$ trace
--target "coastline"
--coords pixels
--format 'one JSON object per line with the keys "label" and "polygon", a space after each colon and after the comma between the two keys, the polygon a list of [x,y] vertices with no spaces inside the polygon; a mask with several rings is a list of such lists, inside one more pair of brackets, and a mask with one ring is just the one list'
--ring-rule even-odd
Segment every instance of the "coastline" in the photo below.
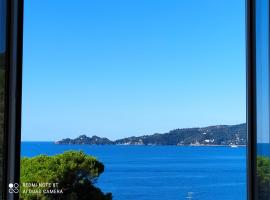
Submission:
{"label": "coastline", "polygon": [[186,147],[229,147],[234,148],[234,146],[239,147],[245,147],[248,145],[238,145],[234,144],[228,145],[222,145],[214,144],[216,145],[204,144],[199,144],[181,145],[157,145],[153,144],[149,145],[139,144],[75,144],[65,143],[67,144],[60,143],[62,144],[55,142],[57,141],[22,141],[22,143],[52,143],[56,145],[70,145],[93,146],[150,146],[148,147],[153,146],[169,146]]}

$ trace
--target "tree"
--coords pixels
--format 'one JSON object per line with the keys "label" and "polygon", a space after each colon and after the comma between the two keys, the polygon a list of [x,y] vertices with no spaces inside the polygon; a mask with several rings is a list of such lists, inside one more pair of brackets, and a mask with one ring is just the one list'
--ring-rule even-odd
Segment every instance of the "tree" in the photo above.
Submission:
{"label": "tree", "polygon": [[[104,165],[95,158],[91,156],[87,155],[80,151],[69,151],[53,156],[40,155],[32,158],[22,158],[21,160],[20,199],[27,200],[78,200],[76,199],[85,200],[111,200],[112,198],[111,192],[104,194],[100,189],[94,186],[94,184],[97,180],[98,176],[104,171]],[[58,193],[56,195],[52,192]],[[56,183],[53,186],[52,183]]]}
{"label": "tree", "polygon": [[262,200],[269,200],[270,194],[270,159],[266,157],[258,157],[257,160],[257,175],[258,187],[259,199]]}

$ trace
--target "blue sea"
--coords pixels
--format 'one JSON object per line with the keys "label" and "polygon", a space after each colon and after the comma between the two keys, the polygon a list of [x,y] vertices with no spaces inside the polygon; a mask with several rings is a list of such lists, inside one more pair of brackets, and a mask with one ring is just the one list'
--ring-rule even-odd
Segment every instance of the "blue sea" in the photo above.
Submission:
{"label": "blue sea", "polygon": [[100,188],[104,192],[112,192],[114,200],[183,200],[187,199],[198,200],[246,200],[246,147],[233,148],[229,147],[185,146],[100,146],[78,145],[57,145],[51,142],[22,142],[22,148],[21,155],[29,157],[35,156],[41,154],[53,155],[61,153],[68,150],[81,150],[90,155],[93,155],[105,165],[105,171],[98,179],[96,186]]}

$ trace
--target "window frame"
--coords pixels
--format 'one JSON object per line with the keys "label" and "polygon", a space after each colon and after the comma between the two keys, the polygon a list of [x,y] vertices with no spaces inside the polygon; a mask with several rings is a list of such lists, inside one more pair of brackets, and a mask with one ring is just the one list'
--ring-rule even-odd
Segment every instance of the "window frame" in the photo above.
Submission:
{"label": "window frame", "polygon": [[3,185],[4,183],[3,192],[3,199],[19,199],[19,195],[10,193],[9,192],[8,183],[18,183],[20,178],[19,174],[20,166],[20,147],[21,125],[21,111],[22,77],[22,64],[23,30],[23,10],[24,0],[5,0],[6,2],[6,48],[6,59],[5,78],[5,92],[4,125],[4,164]]}
{"label": "window frame", "polygon": [[[257,93],[257,74],[256,51],[256,31],[257,33],[256,24],[257,17],[256,14],[256,6],[257,0],[246,0],[246,56],[247,60],[246,65],[247,72],[246,76],[247,88],[247,132],[248,136],[247,153],[247,186],[248,200],[259,200],[259,194],[257,176],[257,142],[258,130],[257,132],[258,124],[257,122],[259,113],[257,111],[258,96]],[[268,12],[268,16],[264,17],[270,17]],[[270,5],[268,9],[270,10]],[[270,45],[268,43],[268,48]],[[268,78],[270,76],[268,73]]]}

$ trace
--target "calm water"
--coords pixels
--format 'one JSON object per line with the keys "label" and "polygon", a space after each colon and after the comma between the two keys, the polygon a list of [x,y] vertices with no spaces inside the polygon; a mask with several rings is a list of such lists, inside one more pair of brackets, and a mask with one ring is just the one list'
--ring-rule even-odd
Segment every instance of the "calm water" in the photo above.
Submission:
{"label": "calm water", "polygon": [[246,199],[246,149],[243,147],[236,148],[224,147],[190,147],[168,146],[99,146],[77,145],[56,145],[50,142],[23,142],[21,155],[31,157],[41,154],[54,155],[69,150],[82,150],[86,153],[94,156],[104,163],[105,167],[105,172],[99,177],[97,185],[105,192],[112,192],[113,196],[115,200],[185,200],[189,193],[193,200],[242,200]]}
{"label": "calm water", "polygon": [[270,144],[268,143],[261,143],[257,144],[257,154],[260,156],[265,156],[270,157]]}

